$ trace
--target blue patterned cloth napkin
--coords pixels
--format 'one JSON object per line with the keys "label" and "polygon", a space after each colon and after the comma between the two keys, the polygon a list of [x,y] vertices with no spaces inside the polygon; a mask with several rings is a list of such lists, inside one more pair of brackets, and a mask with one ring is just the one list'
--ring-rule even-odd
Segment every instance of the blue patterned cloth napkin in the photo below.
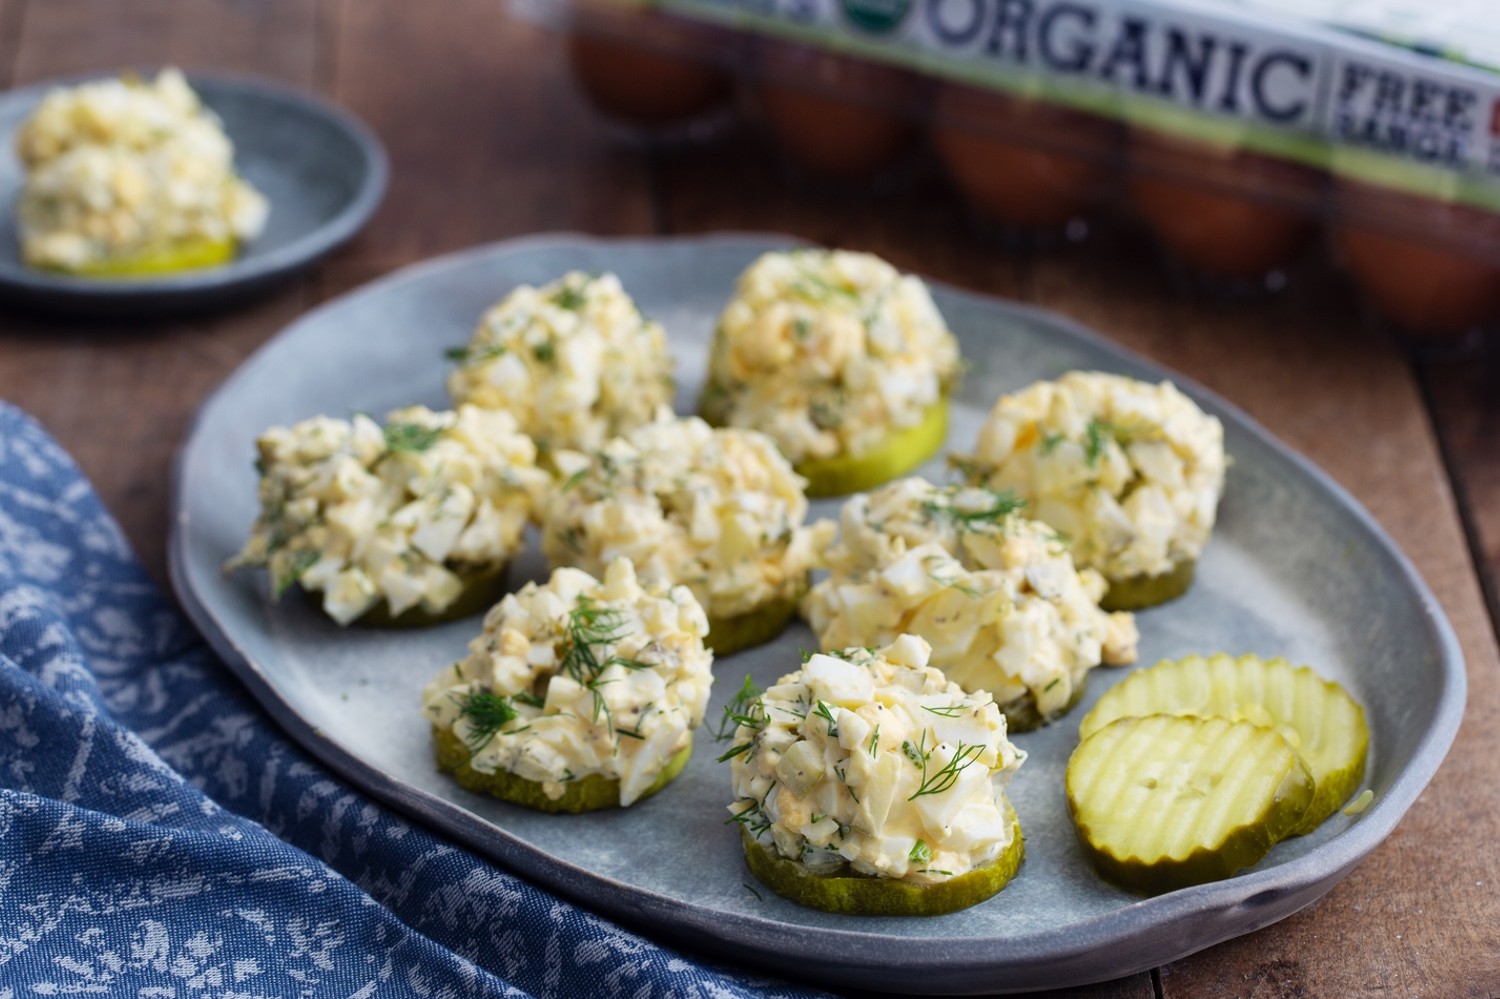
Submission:
{"label": "blue patterned cloth napkin", "polygon": [[283,736],[147,576],[72,459],[25,413],[0,402],[0,999],[75,993],[164,997],[417,996],[804,996],[813,992],[685,957],[575,907],[414,825],[333,777]]}

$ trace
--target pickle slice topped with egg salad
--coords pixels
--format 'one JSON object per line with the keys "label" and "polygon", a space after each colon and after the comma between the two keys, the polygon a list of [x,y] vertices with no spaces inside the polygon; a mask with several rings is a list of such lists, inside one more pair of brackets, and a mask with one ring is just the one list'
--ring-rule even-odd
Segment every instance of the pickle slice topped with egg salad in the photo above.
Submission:
{"label": "pickle slice topped with egg salad", "polygon": [[593,453],[560,452],[553,456],[560,475],[541,512],[543,552],[553,566],[572,565],[596,574],[615,556],[629,556],[642,578],[687,585],[703,605],[711,623],[708,643],[719,656],[774,638],[793,614],[820,552],[832,538],[833,524],[804,525],[808,505],[801,480],[767,435],[743,429],[714,429],[697,417],[660,419],[612,440]]}
{"label": "pickle slice topped with egg salad", "polygon": [[701,724],[710,690],[712,653],[703,646],[708,620],[687,587],[640,582],[627,558],[610,563],[601,582],[574,568],[557,569],[545,585],[531,583],[507,596],[486,615],[482,634],[470,642],[468,656],[439,672],[423,692],[423,711],[431,724],[437,763],[464,787],[543,811],[572,813],[630,805],[661,789],[681,772],[690,754],[693,731]]}
{"label": "pickle slice topped with egg salad", "polygon": [[942,445],[947,423],[947,396],[959,373],[959,347],[922,282],[870,254],[815,248],[764,254],[741,275],[735,294],[720,316],[711,352],[708,382],[700,402],[700,412],[714,425],[751,428],[767,433],[807,480],[809,496],[841,495],[878,485],[921,464]]}
{"label": "pickle slice topped with egg salad", "polygon": [[1131,613],[1102,611],[1098,604],[1107,584],[1093,569],[1076,570],[1065,542],[1054,529],[1025,517],[1026,506],[1013,495],[976,487],[938,486],[912,476],[849,499],[840,512],[840,542],[824,553],[829,575],[817,583],[803,601],[802,610],[823,649],[886,644],[902,633],[920,635],[932,645],[931,663],[968,691],[988,691],[999,704],[1013,732],[1034,728],[1064,714],[1082,695],[1089,670],[1101,664],[1122,665],[1135,661],[1138,633]]}
{"label": "pickle slice topped with egg salad", "polygon": [[294,586],[322,594],[322,608],[341,626],[370,615],[377,624],[426,624],[483,611],[500,596],[502,569],[517,550],[536,503],[551,482],[549,476],[535,466],[535,448],[507,413],[466,406],[443,413],[416,406],[392,411],[383,427],[365,414],[346,420],[321,416],[266,431],[257,439],[260,513],[241,552],[225,568],[267,567],[276,598]]}
{"label": "pickle slice topped with egg salad", "polygon": [[23,259],[29,266],[100,278],[142,277],[223,264],[264,229],[269,207],[266,199],[233,170],[233,146],[215,115],[204,106],[179,71],[168,68],[149,81],[133,77],[97,81],[51,91],[17,132],[15,147],[27,175],[16,212]]}
{"label": "pickle slice topped with egg salad", "polygon": [[1168,382],[1152,384],[1119,375],[1096,372],[1070,372],[1055,381],[1041,381],[997,401],[979,435],[974,453],[953,459],[971,483],[1009,491],[1028,503],[1028,515],[1044,522],[1068,538],[1077,565],[1098,570],[1110,583],[1102,605],[1113,610],[1146,608],[1180,596],[1191,584],[1194,568],[1213,527],[1226,469],[1222,425]]}
{"label": "pickle slice topped with egg salad", "polygon": [[559,449],[593,450],[620,434],[653,420],[662,407],[670,408],[673,392],[672,363],[662,325],[644,316],[614,274],[592,275],[574,271],[540,287],[519,286],[483,315],[468,345],[449,352],[458,365],[446,382],[453,401],[511,412],[523,432],[534,439],[544,458]]}
{"label": "pickle slice topped with egg salad", "polygon": [[747,685],[727,712],[733,744],[720,758],[730,761],[735,802],[729,806],[730,822],[738,824],[749,868],[767,887],[801,904],[831,912],[858,915],[935,915],[975,905],[1000,891],[1017,873],[1024,850],[1019,824],[1004,791],[1025,755],[1008,741],[1005,719],[987,693],[967,694],[928,664],[929,647],[922,638],[905,634],[880,650],[858,648],[809,655],[802,667],[762,693]]}

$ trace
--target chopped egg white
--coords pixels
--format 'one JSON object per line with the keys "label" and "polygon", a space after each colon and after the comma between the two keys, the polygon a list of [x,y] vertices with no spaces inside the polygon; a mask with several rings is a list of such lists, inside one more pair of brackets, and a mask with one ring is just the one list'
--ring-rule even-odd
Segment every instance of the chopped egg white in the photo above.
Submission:
{"label": "chopped egg white", "polygon": [[466,577],[502,567],[516,551],[537,499],[551,480],[535,466],[535,448],[508,414],[462,405],[457,411],[437,412],[418,406],[391,411],[384,428],[363,414],[347,420],[319,416],[288,427],[273,427],[257,438],[260,512],[246,545],[228,567],[268,566],[278,596],[295,582],[310,591],[323,591],[323,607],[336,622],[347,624],[384,599],[392,616],[417,606],[439,614],[461,594]]}
{"label": "chopped egg white", "polygon": [[805,588],[808,574],[834,532],[831,523],[804,527],[807,505],[802,482],[769,438],[754,431],[712,428],[699,418],[665,418],[613,439],[590,456],[568,451],[555,456],[560,477],[542,512],[543,550],[552,565],[574,565],[594,573],[619,556],[630,557],[641,577],[688,585],[714,620],[728,620],[779,600],[795,600]]}
{"label": "chopped egg white", "polygon": [[77,271],[152,255],[167,257],[175,250],[202,244],[225,245],[252,240],[263,230],[269,209],[266,199],[234,172],[232,144],[216,116],[206,109],[178,71],[167,68],[151,82],[131,78],[100,81],[52,91],[17,132],[16,151],[28,173],[17,210],[24,259],[31,265]]}
{"label": "chopped egg white", "polygon": [[542,287],[521,286],[485,313],[447,386],[454,401],[510,411],[543,451],[566,448],[587,450],[598,448],[611,438],[653,419],[659,408],[670,405],[673,393],[672,364],[662,326],[641,313],[613,273],[595,276],[573,271]]}
{"label": "chopped egg white", "polygon": [[894,432],[917,426],[928,409],[939,402],[959,371],[958,346],[922,282],[870,254],[809,249],[765,254],[741,275],[735,296],[720,315],[702,410],[716,424],[752,428],[769,434],[793,463],[866,452]]}
{"label": "chopped egg white", "polygon": [[932,646],[932,664],[969,691],[988,690],[1006,711],[1025,701],[1045,720],[1072,705],[1090,669],[1102,663],[1125,664],[1135,660],[1138,634],[1132,614],[1103,612],[1098,605],[1107,585],[1097,571],[1076,569],[1063,538],[1051,528],[1022,516],[1023,505],[1009,495],[973,487],[938,487],[919,478],[906,478],[849,499],[841,510],[841,540],[825,556],[830,575],[816,583],[801,607],[823,648],[883,645],[906,633],[923,636]]}
{"label": "chopped egg white", "polygon": [[1099,570],[1111,581],[1162,575],[1199,557],[1213,528],[1227,465],[1220,420],[1208,415],[1169,382],[1153,384],[1118,375],[1095,372],[1070,372],[1055,381],[1041,381],[998,400],[980,433],[975,453],[958,459],[971,481],[1013,492],[1028,503],[1028,514],[1068,536],[1076,563]]}
{"label": "chopped egg white", "polygon": [[1006,720],[988,693],[968,694],[929,664],[929,644],[918,636],[902,635],[882,649],[851,648],[831,654],[812,654],[806,664],[739,708],[744,720],[735,732],[731,779],[736,800],[728,810],[750,837],[785,858],[802,862],[810,872],[836,874],[847,864],[854,872],[924,884],[942,882],[993,863],[1004,854],[1014,835],[1003,792],[1025,756],[1007,738]]}
{"label": "chopped egg white", "polygon": [[[533,582],[507,596],[486,615],[483,633],[470,643],[467,657],[440,672],[423,691],[424,712],[434,726],[450,729],[470,750],[469,766],[482,773],[508,772],[539,784],[551,799],[562,797],[566,783],[593,774],[620,781],[620,804],[628,806],[650,788],[669,761],[691,743],[692,733],[702,722],[710,690],[712,654],[702,644],[708,628],[703,610],[686,587],[640,583],[628,559],[611,562],[601,583],[579,569],[558,568],[544,587]],[[502,699],[507,710],[496,711],[495,698]]]}

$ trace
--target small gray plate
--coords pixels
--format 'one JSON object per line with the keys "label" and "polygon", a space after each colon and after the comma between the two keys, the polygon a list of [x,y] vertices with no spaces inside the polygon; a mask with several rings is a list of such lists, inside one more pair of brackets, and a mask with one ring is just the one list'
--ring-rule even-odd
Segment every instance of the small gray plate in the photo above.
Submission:
{"label": "small gray plate", "polygon": [[[577,817],[540,815],[462,790],[434,768],[419,699],[425,681],[462,655],[479,619],[419,632],[340,630],[304,600],[271,603],[261,574],[224,575],[219,566],[241,545],[256,511],[252,445],[260,429],[321,413],[380,412],[403,403],[445,404],[443,348],[465,343],[481,311],[519,283],[540,283],[570,269],[616,272],[645,311],[665,323],[677,358],[679,411],[689,411],[702,379],[710,330],[739,273],[758,253],[794,242],[767,236],[613,241],[557,235],[486,247],[412,267],[306,314],[250,359],[206,402],[176,467],[171,565],[177,593],[217,650],[291,735],[348,780],[571,899],[672,942],[830,985],[926,993],[987,993],[1072,985],[1128,976],[1274,922],[1319,898],[1390,832],[1436,769],[1456,732],[1466,695],[1461,655],[1443,613],[1409,564],[1365,512],[1325,475],[1275,441],[1231,405],[1179,378],[1177,383],[1223,420],[1233,464],[1217,530],[1188,596],[1139,616],[1142,664],[1199,651],[1283,655],[1342,683],[1365,705],[1373,738],[1367,778],[1375,803],[1354,818],[1337,814],[1311,835],[1283,842],[1256,869],[1227,880],[1145,899],[1114,889],[1090,872],[1067,815],[1062,778],[1082,714],[1128,670],[1098,670],[1072,717],[1015,740],[1030,753],[1011,794],[1026,833],[1027,858],[1018,878],[995,898],[961,913],[931,919],[838,917],[805,909],[757,888],[742,864],[736,828],[725,824],[729,777],[707,730],[698,732],[693,760],[678,781],[634,808]],[[950,447],[967,448],[996,394],[1074,368],[1108,369],[1155,380],[1168,374],[1059,316],[938,286],[932,291],[973,366],[955,405]],[[800,623],[773,644],[718,661],[711,720],[748,672],[762,687],[796,666],[813,637]],[[516,582],[545,575],[534,546],[514,568]],[[814,514],[833,515],[839,503],[825,500]]]}
{"label": "small gray plate", "polygon": [[379,142],[366,127],[345,112],[304,93],[255,79],[189,74],[189,81],[208,107],[218,114],[235,146],[236,169],[271,201],[266,230],[224,266],[137,279],[100,279],[56,274],[28,267],[21,262],[14,212],[25,174],[13,152],[15,131],[50,90],[94,78],[96,74],[48,82],[0,94],[0,294],[8,303],[38,311],[91,317],[151,317],[233,305],[271,288],[348,240],[363,226],[380,202],[388,177],[387,158]]}

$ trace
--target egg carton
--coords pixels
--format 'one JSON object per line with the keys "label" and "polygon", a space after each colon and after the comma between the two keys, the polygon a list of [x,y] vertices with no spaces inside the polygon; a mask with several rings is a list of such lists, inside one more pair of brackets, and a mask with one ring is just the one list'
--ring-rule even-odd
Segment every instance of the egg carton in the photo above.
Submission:
{"label": "egg carton", "polygon": [[513,0],[514,10],[565,31],[574,79],[599,111],[648,135],[678,138],[713,134],[715,124],[746,110],[761,121],[789,160],[810,174],[846,183],[884,176],[925,141],[977,217],[1014,231],[1066,232],[1110,204],[1122,204],[1151,230],[1167,255],[1211,284],[1272,288],[1319,237],[1380,315],[1411,332],[1441,336],[1460,335],[1500,318],[1500,23],[1491,0],[1459,0],[1419,7],[1406,0],[875,0]]}

